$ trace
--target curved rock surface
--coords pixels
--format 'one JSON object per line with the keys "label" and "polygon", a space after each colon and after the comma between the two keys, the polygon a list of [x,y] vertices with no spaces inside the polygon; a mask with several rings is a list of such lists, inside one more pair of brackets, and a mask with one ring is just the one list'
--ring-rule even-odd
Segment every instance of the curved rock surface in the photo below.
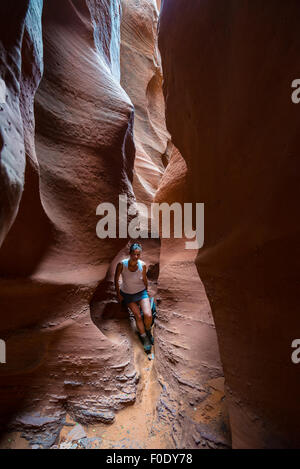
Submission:
{"label": "curved rock surface", "polygon": [[[0,252],[1,277],[0,281],[2,317],[0,335],[7,343],[7,364],[1,367],[1,422],[7,421],[31,435],[32,441],[50,447],[67,411],[81,422],[114,420],[114,411],[135,400],[137,376],[134,369],[132,347],[126,338],[116,343],[104,335],[91,321],[89,304],[98,285],[104,280],[110,263],[127,240],[99,240],[96,235],[96,208],[100,202],[116,203],[120,194],[127,194],[130,203],[134,201],[132,189],[134,150],[132,135],[133,106],[119,83],[120,1],[102,0],[82,2],[75,0],[62,3],[58,1],[44,2],[43,18],[44,75],[35,100],[36,138],[34,148],[32,102],[42,69],[40,10],[31,8],[20,11],[20,22],[12,33],[14,40],[20,28],[24,28],[22,58],[18,49],[14,48],[16,66],[13,84],[16,89],[8,93],[16,136],[6,141],[8,150],[14,155],[21,154],[15,166],[19,172],[17,190],[14,183],[4,176],[5,190],[11,204],[4,202],[10,213],[1,212],[5,218],[3,236],[17,211],[24,177],[24,143],[27,154],[25,189],[14,225],[7,236]],[[9,95],[18,92],[17,100]]]}
{"label": "curved rock surface", "polygon": [[[211,310],[204,287],[198,275],[195,260],[198,250],[187,250],[185,246],[186,238],[176,240],[173,236],[174,223],[171,222],[171,239],[163,238],[161,242],[160,259],[160,274],[158,280],[159,313],[156,322],[156,367],[160,378],[163,383],[163,391],[160,397],[159,406],[161,418],[168,421],[172,427],[171,435],[174,446],[180,448],[222,449],[230,447],[231,441],[226,403],[224,399],[224,384],[223,371],[220,359],[216,332]],[[187,166],[179,151],[173,146],[171,158],[155,196],[155,202],[172,204],[180,202],[181,206],[189,200],[186,193],[187,181]]]}
{"label": "curved rock surface", "polygon": [[[42,52],[41,23],[42,1],[19,0],[21,1],[1,2],[0,11],[0,27],[1,31],[0,50],[0,123],[1,132],[0,137],[0,163],[1,185],[0,218],[0,247],[3,242],[15,219],[18,211],[24,187],[25,174],[26,152],[28,161],[28,173],[32,172],[29,167],[36,164],[33,141],[34,133],[33,101],[36,89],[40,81],[43,67]],[[10,29],[6,28],[9,17]]]}
{"label": "curved rock surface", "polygon": [[296,77],[300,40],[298,22],[300,11],[299,1],[230,1],[223,2],[194,0],[183,5],[181,0],[164,0],[160,17],[159,42],[162,57],[168,131],[188,165],[186,200],[205,203],[205,247],[198,252],[196,264],[210,302],[216,325],[222,362],[224,369],[234,448],[299,447],[299,386],[297,370],[291,361],[291,345],[299,325],[299,297],[295,279],[299,276],[299,226],[295,219],[299,197],[298,183],[299,165],[297,156],[299,152],[299,110],[291,102],[291,83]]}
{"label": "curved rock surface", "polygon": [[134,139],[136,147],[136,156],[134,170],[133,188],[137,201],[145,203],[149,206],[153,199],[166,165],[170,156],[170,136],[166,128],[165,117],[165,106],[162,88],[162,76],[160,55],[157,46],[157,34],[158,12],[155,0],[142,0],[137,3],[133,0],[123,0],[122,5],[121,41],[121,84],[130,97],[135,108],[134,131]]}

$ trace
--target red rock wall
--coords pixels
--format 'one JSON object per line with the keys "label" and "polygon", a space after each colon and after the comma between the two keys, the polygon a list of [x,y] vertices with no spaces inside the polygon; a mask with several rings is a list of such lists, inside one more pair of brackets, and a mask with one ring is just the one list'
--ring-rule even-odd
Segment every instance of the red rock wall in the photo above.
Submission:
{"label": "red rock wall", "polygon": [[300,115],[298,107],[291,103],[291,83],[299,75],[298,56],[300,41],[298,22],[300,6],[298,1],[256,0],[204,1],[183,2],[179,0],[164,0],[161,14],[159,43],[162,57],[167,114],[167,125],[173,140],[187,163],[187,201],[205,202],[205,247],[198,252],[196,264],[210,301],[216,325],[222,362],[224,369],[234,448],[299,447],[299,394],[298,371],[291,361],[291,344],[299,327],[299,304],[296,280],[299,273],[299,252],[297,212],[299,166],[297,156],[299,152],[298,132]]}
{"label": "red rock wall", "polygon": [[[185,250],[186,239],[174,239],[171,223],[171,239],[161,239],[160,262],[160,274],[158,280],[159,313],[156,322],[156,366],[159,378],[164,384],[158,407],[162,419],[170,422],[172,443],[178,448],[222,449],[230,447],[231,443],[226,402],[224,398],[224,381],[214,321],[204,287],[199,277],[195,263],[197,250]],[[178,202],[182,204],[189,201],[186,197],[187,177],[187,166],[179,151],[174,147],[170,160],[155,196],[155,202],[172,204]]]}
{"label": "red rock wall", "polygon": [[[89,304],[96,289],[104,280],[111,261],[124,245],[124,240],[99,240],[96,235],[96,206],[102,202],[117,203],[119,194],[126,194],[132,203],[134,199],[132,188],[134,149],[132,137],[133,108],[129,98],[119,84],[120,3],[107,0],[81,2],[75,0],[66,2],[54,1],[44,3],[42,39],[37,11],[32,9],[28,22],[28,29],[23,38],[24,61],[17,50],[15,61],[20,69],[14,84],[19,93],[17,101],[12,104],[16,137],[6,141],[11,160],[25,145],[27,153],[25,188],[15,223],[6,238],[0,253],[1,277],[0,281],[2,317],[0,335],[7,343],[7,364],[1,367],[1,421],[9,420],[14,427],[19,427],[45,446],[52,445],[57,430],[67,411],[77,420],[84,422],[114,420],[114,411],[135,400],[137,376],[133,366],[133,354],[129,341],[125,339],[116,343],[105,336],[91,320]],[[20,195],[25,162],[23,152],[16,164],[21,176],[17,196],[14,184],[8,178],[4,178],[6,192],[14,204],[10,214],[4,212],[6,231],[17,208],[17,202]],[[44,75],[35,100],[36,134],[34,147],[32,101],[41,70],[41,42],[44,46]],[[23,30],[26,10],[24,6],[21,23]],[[26,124],[25,136],[22,129],[22,121]]]}

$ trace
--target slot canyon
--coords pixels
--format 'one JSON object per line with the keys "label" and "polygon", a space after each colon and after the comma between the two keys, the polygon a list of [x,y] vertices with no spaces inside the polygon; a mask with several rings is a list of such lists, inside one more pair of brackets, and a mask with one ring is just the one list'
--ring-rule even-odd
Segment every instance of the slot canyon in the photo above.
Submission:
{"label": "slot canyon", "polygon": [[[6,363],[0,363],[0,448],[83,449],[242,449],[296,448],[300,447],[299,369],[291,362],[291,345],[300,327],[298,293],[299,253],[297,212],[299,177],[298,108],[290,102],[291,84],[300,70],[298,64],[300,4],[295,0],[185,0],[1,0],[0,9],[0,338],[6,343]],[[141,239],[142,259],[146,262],[149,291],[158,305],[154,328],[154,360],[148,360],[138,337],[133,315],[117,301],[114,283],[115,266],[128,255],[131,238],[97,238],[97,205],[108,202],[118,207],[120,194],[127,197],[128,205],[148,223],[152,213],[141,209],[155,203],[205,203],[205,240],[202,249],[186,249],[184,238],[158,236]]]}

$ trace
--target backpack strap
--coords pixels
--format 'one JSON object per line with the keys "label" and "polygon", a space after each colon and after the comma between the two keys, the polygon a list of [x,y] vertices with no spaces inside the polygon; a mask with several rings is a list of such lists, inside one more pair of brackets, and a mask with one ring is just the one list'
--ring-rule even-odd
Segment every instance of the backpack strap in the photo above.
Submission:
{"label": "backpack strap", "polygon": [[157,315],[157,311],[155,302],[154,297],[152,297],[150,298],[150,302],[152,317],[152,325],[153,325]]}

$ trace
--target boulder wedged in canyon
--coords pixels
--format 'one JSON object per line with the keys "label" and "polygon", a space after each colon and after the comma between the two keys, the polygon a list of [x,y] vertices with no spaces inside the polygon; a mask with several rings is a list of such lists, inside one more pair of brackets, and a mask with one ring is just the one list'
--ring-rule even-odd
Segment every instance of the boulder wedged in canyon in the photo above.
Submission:
{"label": "boulder wedged in canyon", "polygon": [[[135,401],[137,378],[133,363],[132,346],[125,337],[115,342],[106,337],[91,321],[89,304],[97,287],[104,279],[111,262],[127,240],[119,239],[99,239],[96,235],[96,207],[102,202],[118,203],[119,194],[126,194],[130,204],[135,200],[132,190],[134,151],[132,130],[133,106],[119,83],[120,1],[64,1],[44,2],[42,34],[37,10],[31,10],[30,24],[24,38],[24,62],[18,55],[19,85],[22,90],[22,106],[16,103],[16,138],[4,142],[10,152],[23,151],[23,160],[17,161],[20,182],[18,190],[12,193],[5,187],[11,206],[4,200],[11,213],[5,212],[4,235],[16,214],[25,172],[25,188],[16,219],[3,244],[0,254],[1,325],[0,336],[7,343],[7,363],[1,366],[1,423],[9,422],[11,427],[22,430],[31,441],[51,447],[67,412],[77,420],[87,423],[95,421],[113,422],[115,411]],[[44,48],[44,73],[35,101],[35,146],[33,138],[34,125],[32,101],[42,70],[41,42]],[[24,149],[25,144],[27,159],[25,170]]]}
{"label": "boulder wedged in canyon", "polygon": [[300,40],[297,18],[300,13],[299,2],[229,0],[225,2],[195,0],[182,5],[182,0],[163,0],[159,30],[159,44],[162,57],[167,123],[172,139],[187,163],[186,201],[205,203],[205,245],[198,253],[196,264],[210,302],[215,322],[226,383],[226,393],[234,448],[299,447],[300,418],[298,402],[299,388],[297,368],[291,363],[291,345],[299,325],[299,304],[296,280],[299,275],[299,224],[294,222],[299,198],[298,130],[300,117],[298,108],[291,101],[291,83],[296,78]]}

